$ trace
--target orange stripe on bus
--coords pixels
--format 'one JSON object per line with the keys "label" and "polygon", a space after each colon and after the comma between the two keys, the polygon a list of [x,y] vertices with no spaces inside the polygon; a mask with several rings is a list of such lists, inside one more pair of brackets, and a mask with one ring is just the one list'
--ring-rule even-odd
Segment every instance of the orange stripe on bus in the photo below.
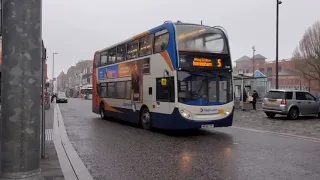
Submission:
{"label": "orange stripe on bus", "polygon": [[164,59],[168,65],[171,71],[173,71],[174,70],[170,57],[167,52],[168,51],[164,51],[160,53],[161,55]]}
{"label": "orange stripe on bus", "polygon": [[149,32],[147,31],[144,32],[139,34],[132,37],[133,40],[136,40],[140,38],[149,34]]}
{"label": "orange stripe on bus", "polygon": [[105,110],[113,112],[123,113],[109,105],[104,99],[101,100],[104,102],[104,106]]}

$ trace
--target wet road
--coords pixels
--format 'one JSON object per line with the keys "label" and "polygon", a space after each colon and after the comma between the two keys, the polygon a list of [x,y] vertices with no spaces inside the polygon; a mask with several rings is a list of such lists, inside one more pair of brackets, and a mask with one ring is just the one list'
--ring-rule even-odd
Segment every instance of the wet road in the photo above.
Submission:
{"label": "wet road", "polygon": [[268,180],[272,179],[279,180],[285,179],[292,180],[320,180],[320,143],[297,139],[253,132],[232,128],[223,128],[211,130],[207,130],[186,134],[169,134],[161,132],[150,132],[128,125],[112,121],[101,120],[98,115],[91,113],[91,101],[78,99],[69,99],[69,104],[59,104],[69,138],[84,163],[94,178],[104,180],[182,180],[206,180],[213,179],[222,180],[226,179],[235,180]]}

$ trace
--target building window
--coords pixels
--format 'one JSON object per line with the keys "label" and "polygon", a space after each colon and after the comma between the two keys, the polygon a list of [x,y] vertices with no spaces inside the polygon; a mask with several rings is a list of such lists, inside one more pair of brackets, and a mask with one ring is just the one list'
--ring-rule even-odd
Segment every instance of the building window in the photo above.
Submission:
{"label": "building window", "polygon": [[267,76],[272,76],[272,67],[268,67],[267,70]]}

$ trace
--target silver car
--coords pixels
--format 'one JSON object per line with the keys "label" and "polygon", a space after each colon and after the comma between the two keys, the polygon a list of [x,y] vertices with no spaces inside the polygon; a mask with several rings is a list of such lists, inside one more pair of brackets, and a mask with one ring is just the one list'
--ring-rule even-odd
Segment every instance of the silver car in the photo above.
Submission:
{"label": "silver car", "polygon": [[60,102],[68,103],[68,99],[65,94],[66,93],[58,93],[57,97],[56,98],[56,103],[62,103]]}
{"label": "silver car", "polygon": [[320,116],[319,109],[320,105],[320,101],[319,101],[312,95],[308,92],[307,91],[295,90],[270,90],[267,94],[263,99],[263,101],[262,106],[263,110],[269,118],[274,118],[276,114],[286,115],[291,119],[296,119],[300,116],[302,116],[315,115]]}

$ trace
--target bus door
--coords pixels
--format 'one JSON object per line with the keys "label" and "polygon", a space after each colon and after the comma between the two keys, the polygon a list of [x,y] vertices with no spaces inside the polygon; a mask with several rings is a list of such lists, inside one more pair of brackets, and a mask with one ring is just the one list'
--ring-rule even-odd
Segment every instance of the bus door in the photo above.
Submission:
{"label": "bus door", "polygon": [[156,112],[166,115],[172,114],[174,107],[175,98],[174,83],[174,77],[163,77],[161,78],[157,78],[156,81],[156,107]]}

